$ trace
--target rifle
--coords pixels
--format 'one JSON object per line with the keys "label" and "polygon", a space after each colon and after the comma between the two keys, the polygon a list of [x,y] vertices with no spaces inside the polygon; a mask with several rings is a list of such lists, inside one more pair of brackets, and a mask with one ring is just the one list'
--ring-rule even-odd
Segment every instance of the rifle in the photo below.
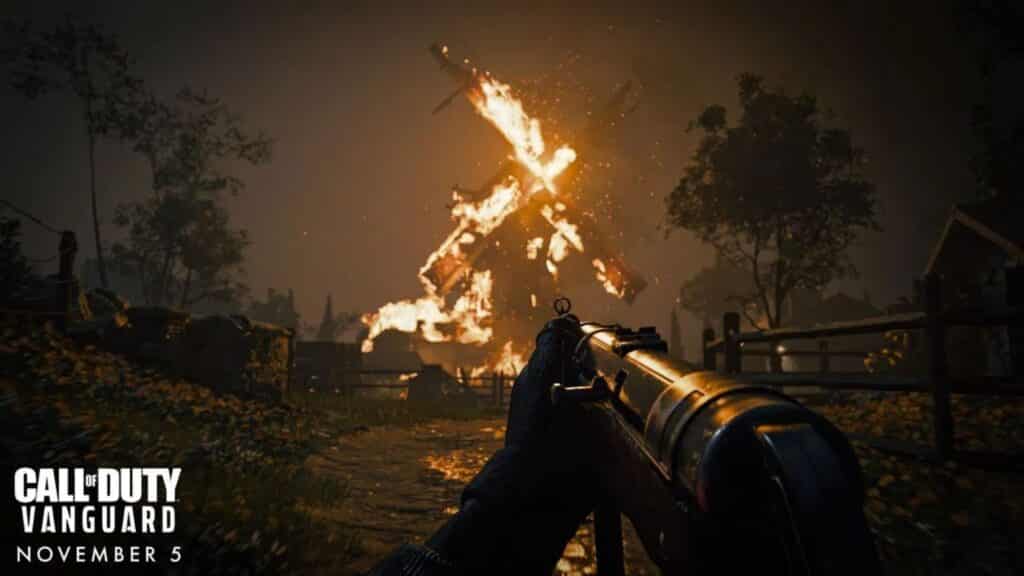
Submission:
{"label": "rifle", "polygon": [[652,326],[633,330],[618,325],[581,322],[570,313],[570,301],[561,297],[554,306],[559,315],[579,324],[583,336],[571,355],[580,382],[556,383],[551,390],[552,403],[566,407],[558,411],[586,429],[595,469],[602,499],[594,514],[598,575],[623,575],[621,515],[628,516],[651,560],[666,574],[727,574],[754,569],[763,574],[878,574],[882,570],[863,512],[863,487],[858,460],[845,436],[830,422],[779,391],[713,372],[700,371],[667,355],[667,346]]}

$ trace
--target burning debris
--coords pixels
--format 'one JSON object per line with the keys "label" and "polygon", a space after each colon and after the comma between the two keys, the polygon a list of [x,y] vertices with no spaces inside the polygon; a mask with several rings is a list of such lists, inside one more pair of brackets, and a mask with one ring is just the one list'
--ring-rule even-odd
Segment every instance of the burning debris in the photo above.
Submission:
{"label": "burning debris", "polygon": [[[374,338],[387,330],[417,332],[426,342],[454,342],[481,345],[494,341],[496,329],[505,344],[493,354],[492,361],[472,371],[499,370],[515,373],[526,362],[514,344],[519,334],[511,324],[532,315],[532,310],[556,294],[561,264],[573,251],[583,253],[590,249],[595,276],[608,293],[630,302],[647,283],[629,269],[609,247],[593,218],[571,208],[573,197],[560,188],[572,182],[567,176],[577,159],[577,149],[564,143],[550,150],[538,119],[528,114],[510,86],[468,64],[460,65],[449,60],[447,47],[435,45],[430,50],[446,72],[459,83],[459,88],[434,109],[435,114],[463,93],[476,112],[498,130],[513,149],[510,158],[481,191],[453,190],[450,211],[455,227],[435,251],[430,254],[418,275],[425,294],[420,298],[389,303],[361,318],[370,330],[362,345],[364,352],[372,351]],[[622,107],[628,85],[616,92],[611,105]],[[527,273],[542,262],[543,269]],[[496,285],[495,274],[506,280]],[[495,301],[502,312],[496,318]],[[597,132],[591,125],[585,134]]]}

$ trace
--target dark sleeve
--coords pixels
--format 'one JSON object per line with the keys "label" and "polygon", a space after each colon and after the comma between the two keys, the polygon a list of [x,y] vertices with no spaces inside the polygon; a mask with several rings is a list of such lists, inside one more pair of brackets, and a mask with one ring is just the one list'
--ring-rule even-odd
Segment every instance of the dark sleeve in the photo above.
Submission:
{"label": "dark sleeve", "polygon": [[367,576],[455,576],[461,574],[435,551],[425,546],[406,544],[397,549],[375,567]]}
{"label": "dark sleeve", "polygon": [[[514,385],[506,434],[506,446],[494,454],[464,490],[460,510],[427,541],[426,547],[460,574],[529,575],[550,575],[565,546],[596,501],[589,463],[578,443],[587,441],[547,400],[551,384],[556,381],[572,381],[563,361],[571,348],[555,330],[545,330],[538,336],[536,349]],[[402,566],[403,547],[382,564]],[[402,572],[374,572],[381,575],[406,574]],[[445,572],[422,572],[426,574],[449,574]]]}

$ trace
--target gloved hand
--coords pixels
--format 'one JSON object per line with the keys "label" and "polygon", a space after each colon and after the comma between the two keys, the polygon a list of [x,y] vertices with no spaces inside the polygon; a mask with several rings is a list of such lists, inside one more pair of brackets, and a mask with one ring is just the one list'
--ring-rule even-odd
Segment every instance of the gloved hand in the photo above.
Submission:
{"label": "gloved hand", "polygon": [[554,424],[555,412],[550,400],[550,391],[553,383],[560,383],[564,386],[578,386],[579,372],[572,358],[573,351],[583,334],[577,319],[570,315],[558,317],[548,322],[535,338],[535,348],[528,363],[518,376],[512,390],[506,434],[506,447],[519,447],[525,449],[538,442],[549,443],[564,439],[550,430]]}
{"label": "gloved hand", "polygon": [[567,412],[573,407],[551,406],[550,395],[551,384],[578,385],[579,372],[571,356],[582,335],[578,321],[572,316],[562,316],[549,322],[537,336],[535,349],[528,363],[517,378],[513,388],[504,448],[495,453],[464,491],[461,510],[427,542],[427,547],[466,574],[551,574],[565,546],[596,502],[596,487],[592,483],[590,451],[580,444],[586,441]]}

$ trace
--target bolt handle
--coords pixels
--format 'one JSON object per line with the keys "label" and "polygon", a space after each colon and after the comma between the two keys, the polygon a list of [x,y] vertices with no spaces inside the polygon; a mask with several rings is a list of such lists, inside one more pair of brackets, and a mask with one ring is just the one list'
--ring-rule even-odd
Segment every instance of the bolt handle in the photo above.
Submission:
{"label": "bolt handle", "polygon": [[590,385],[582,386],[572,386],[568,387],[558,383],[553,384],[551,390],[551,400],[552,404],[557,406],[561,403],[576,403],[600,401],[610,397],[611,392],[604,378],[598,376],[592,381]]}

